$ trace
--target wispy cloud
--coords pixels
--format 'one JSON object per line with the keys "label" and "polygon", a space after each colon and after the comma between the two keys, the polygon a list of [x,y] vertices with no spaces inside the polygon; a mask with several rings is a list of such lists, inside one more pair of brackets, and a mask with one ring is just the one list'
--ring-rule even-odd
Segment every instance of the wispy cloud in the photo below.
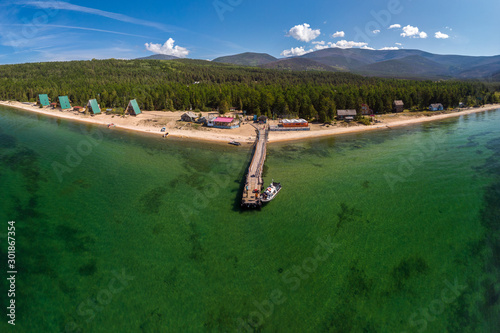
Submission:
{"label": "wispy cloud", "polygon": [[247,51],[251,51],[251,49],[242,46],[235,43],[231,41],[223,40],[210,35],[199,33],[197,33],[191,32],[195,35],[214,42],[217,43],[221,44],[227,47],[237,50]]}
{"label": "wispy cloud", "polygon": [[[145,36],[139,35],[120,32],[100,29],[84,27],[71,26],[63,25],[45,24],[44,27],[51,28],[59,28],[77,30],[89,31],[98,32],[108,33],[134,37],[147,38],[152,38],[149,36]],[[15,24],[17,23],[9,24],[2,24],[0,23],[1,26],[10,26],[25,27],[29,27],[34,26],[31,24]]]}
{"label": "wispy cloud", "polygon": [[55,46],[64,45],[64,38],[72,38],[66,34],[57,33],[55,34],[46,34],[28,38],[23,37],[16,34],[11,30],[2,33],[0,37],[0,45],[11,47],[13,47],[16,51],[20,51],[27,48],[33,48],[47,46]]}
{"label": "wispy cloud", "polygon": [[103,59],[116,58],[118,54],[124,58],[130,58],[134,57],[134,50],[126,48],[116,47],[99,49],[75,50],[68,50],[64,48],[53,49],[45,50],[38,50],[39,55],[37,58],[44,61],[61,61],[82,60],[99,59]]}
{"label": "wispy cloud", "polygon": [[165,32],[172,32],[172,27],[159,23],[144,20],[117,13],[110,12],[92,8],[76,5],[67,2],[57,1],[28,1],[22,0],[15,3],[21,5],[29,6],[42,9],[48,9],[65,10],[78,12],[101,16],[123,22],[135,24],[145,26],[152,27]]}

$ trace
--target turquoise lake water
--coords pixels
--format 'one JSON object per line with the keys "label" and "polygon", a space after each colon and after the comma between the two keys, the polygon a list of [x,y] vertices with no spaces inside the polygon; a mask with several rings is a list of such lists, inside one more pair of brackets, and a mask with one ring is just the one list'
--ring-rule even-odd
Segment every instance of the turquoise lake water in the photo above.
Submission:
{"label": "turquoise lake water", "polygon": [[0,323],[0,332],[456,332],[497,332],[500,325],[500,109],[452,119],[376,132],[338,136],[295,143],[270,144],[264,172],[265,182],[280,181],[284,187],[276,199],[257,211],[242,211],[239,206],[245,173],[251,158],[251,147],[194,143],[148,136],[42,116],[0,107],[0,207],[1,299],[4,310],[8,305],[6,222],[16,220],[16,327],[7,324],[5,313]]}

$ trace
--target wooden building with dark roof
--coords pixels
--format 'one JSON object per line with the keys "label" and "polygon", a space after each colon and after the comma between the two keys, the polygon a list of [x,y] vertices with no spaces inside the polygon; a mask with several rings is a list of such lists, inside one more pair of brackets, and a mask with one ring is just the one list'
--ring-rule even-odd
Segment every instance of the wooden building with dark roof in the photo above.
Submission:
{"label": "wooden building with dark roof", "polygon": [[354,119],[357,115],[357,111],[354,109],[349,109],[347,110],[337,110],[337,119],[340,120],[345,120],[349,121],[354,120]]}
{"label": "wooden building with dark roof", "polygon": [[393,112],[399,113],[404,111],[404,104],[402,100],[394,100],[393,105]]}

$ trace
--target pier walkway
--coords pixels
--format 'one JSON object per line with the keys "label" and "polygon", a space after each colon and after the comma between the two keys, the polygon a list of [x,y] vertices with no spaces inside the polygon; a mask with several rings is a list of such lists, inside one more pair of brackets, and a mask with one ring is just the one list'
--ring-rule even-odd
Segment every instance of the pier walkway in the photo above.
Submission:
{"label": "pier walkway", "polygon": [[255,208],[261,207],[262,203],[260,197],[263,185],[262,173],[266,156],[266,149],[268,138],[268,130],[267,126],[262,126],[257,128],[258,131],[254,154],[246,177],[246,181],[242,199],[242,207]]}

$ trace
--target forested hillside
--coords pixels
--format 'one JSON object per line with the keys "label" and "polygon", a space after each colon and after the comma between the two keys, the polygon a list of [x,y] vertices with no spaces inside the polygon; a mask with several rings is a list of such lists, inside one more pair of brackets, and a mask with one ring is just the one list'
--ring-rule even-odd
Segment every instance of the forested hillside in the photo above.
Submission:
{"label": "forested hillside", "polygon": [[455,81],[418,81],[368,78],[348,73],[282,71],[238,66],[189,59],[164,61],[156,60],[109,60],[39,63],[0,66],[0,100],[35,101],[38,94],[47,93],[54,102],[59,95],[68,95],[75,105],[85,105],[89,98],[97,98],[103,108],[125,107],[130,99],[137,99],[143,110],[207,110],[218,107],[223,111],[233,106],[251,113],[264,114],[292,114],[306,118],[332,119],[337,109],[359,108],[362,103],[367,103],[377,113],[391,112],[393,99],[403,99],[406,109],[415,108],[425,109],[430,103],[439,102],[446,107],[456,106],[461,101],[471,104],[483,104],[497,100],[493,91],[499,88],[479,82]]}
{"label": "forested hillside", "polygon": [[276,61],[277,59],[269,54],[261,53],[246,52],[241,54],[229,56],[220,57],[212,60],[214,62],[224,63],[245,66],[257,66],[265,64]]}

